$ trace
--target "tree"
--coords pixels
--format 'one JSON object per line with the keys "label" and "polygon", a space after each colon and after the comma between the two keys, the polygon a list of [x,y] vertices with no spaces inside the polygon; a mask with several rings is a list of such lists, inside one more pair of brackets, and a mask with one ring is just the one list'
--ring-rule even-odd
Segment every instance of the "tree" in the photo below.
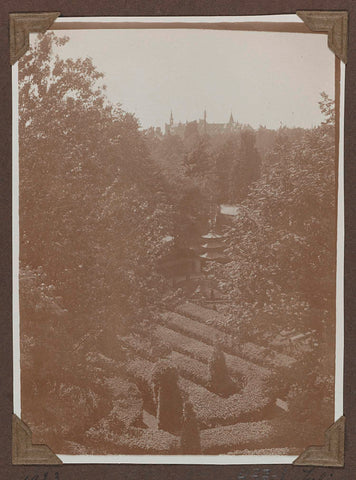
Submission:
{"label": "tree", "polygon": [[[111,407],[111,398],[104,374],[111,375],[108,366],[99,379],[87,365],[87,355],[104,347],[106,355],[110,349],[99,342],[93,347],[89,340],[100,334],[115,345],[117,333],[135,328],[144,319],[150,318],[159,304],[166,286],[156,270],[157,261],[166,249],[161,239],[171,232],[171,208],[167,201],[165,182],[150,156],[137,120],[133,115],[108,102],[102,82],[103,75],[97,70],[90,59],[62,59],[54,54],[55,49],[68,41],[49,32],[40,36],[19,62],[20,264],[21,270],[20,296],[22,352],[26,353],[22,377],[24,418],[29,418],[31,427],[39,428],[42,418],[48,419],[48,430],[56,431],[60,417],[64,432],[69,435],[88,429],[87,419],[106,414]],[[83,415],[76,414],[75,427],[69,414],[76,408],[82,408]]]}
{"label": "tree", "polygon": [[147,138],[148,147],[152,157],[160,168],[162,172],[168,179],[172,178],[181,177],[184,173],[184,145],[182,139],[177,135],[167,134],[161,139],[153,139]]}
{"label": "tree", "polygon": [[187,155],[185,163],[186,171],[187,176],[193,176],[203,177],[207,175],[211,167],[211,156],[209,151],[209,147],[208,143],[206,139],[200,139],[195,146],[191,149]]}
{"label": "tree", "polygon": [[173,214],[173,228],[172,232],[174,236],[177,246],[182,247],[189,247],[200,240],[200,236],[205,232],[208,224],[209,212],[209,206],[199,187],[190,179],[186,178],[185,180],[179,181],[172,183],[172,189],[169,195],[174,196],[175,207]]}
{"label": "tree", "polygon": [[233,190],[234,182],[233,175],[234,165],[238,163],[240,144],[240,135],[229,135],[222,145],[217,149],[216,156],[216,172],[217,178],[218,200],[219,203],[233,203]]}
{"label": "tree", "polygon": [[326,430],[332,421],[334,413],[334,389],[333,366],[331,363],[326,370],[324,363],[325,357],[324,346],[321,344],[314,347],[313,351],[301,358],[297,369],[290,374],[291,377],[288,382],[290,387],[287,398],[290,413],[301,422],[312,421],[316,430],[322,432]]}
{"label": "tree", "polygon": [[193,406],[189,401],[184,402],[183,415],[182,430],[180,440],[180,448],[182,454],[201,454],[200,432]]}
{"label": "tree", "polygon": [[216,160],[212,154],[209,139],[207,136],[199,139],[195,146],[187,153],[185,163],[186,170],[185,173],[188,178],[192,179],[199,189],[204,200],[209,205],[214,206],[218,200],[217,189],[217,183]]}
{"label": "tree", "polygon": [[321,92],[321,99],[318,103],[322,114],[323,114],[325,118],[323,122],[321,123],[324,125],[328,125],[334,127],[335,125],[335,101],[330,98],[325,92]]}
{"label": "tree", "polygon": [[232,175],[232,200],[234,203],[242,201],[246,197],[251,184],[260,177],[260,171],[261,161],[259,153],[256,147],[256,134],[251,128],[247,128],[241,131],[241,141],[240,146],[236,160],[233,166]]}
{"label": "tree", "polygon": [[[231,279],[227,288],[231,288],[231,298],[238,298],[249,303],[256,313],[256,307],[270,311],[269,315],[282,316],[280,308],[288,310],[289,321],[304,327],[310,322],[309,313],[314,308],[320,311],[333,310],[336,227],[335,229],[336,201],[335,194],[336,188],[333,127],[327,125],[322,125],[305,133],[302,139],[294,142],[277,143],[269,155],[273,159],[266,163],[260,179],[254,183],[246,200],[242,203],[239,216],[230,230],[227,242],[230,246],[228,252],[231,262],[220,268],[225,278]],[[320,323],[325,313],[317,315]]]}
{"label": "tree", "polygon": [[178,374],[176,369],[168,363],[164,361],[159,361],[154,370],[152,378],[154,392],[156,400],[158,425],[160,429],[174,433],[180,432],[182,424],[183,406],[183,399],[178,384]]}
{"label": "tree", "polygon": [[200,136],[199,134],[197,121],[193,121],[187,123],[184,130],[184,142],[186,146],[190,149],[192,148],[199,142]]}
{"label": "tree", "polygon": [[59,39],[53,34],[44,34],[21,60],[19,71],[20,97],[20,204],[21,263],[35,269],[41,266],[69,311],[79,316],[94,311],[119,311],[125,319],[136,316],[145,305],[158,297],[153,284],[160,285],[154,266],[162,247],[161,237],[171,232],[170,208],[164,195],[165,183],[157,168],[151,160],[136,118],[131,114],[123,111],[119,105],[110,105],[105,96],[105,90],[101,82],[103,75],[99,73],[89,59],[65,60],[53,56],[53,47],[62,45],[68,39]]}
{"label": "tree", "polygon": [[210,377],[209,384],[209,388],[216,393],[223,396],[227,396],[233,393],[236,389],[234,382],[230,378],[226,364],[225,357],[223,352],[219,344],[216,344],[213,349],[212,356],[209,362],[209,373]]}
{"label": "tree", "polygon": [[[286,328],[313,338],[312,350],[318,345],[318,363],[308,360],[310,353],[300,352],[298,358],[304,378],[297,378],[296,372],[290,371],[290,378],[282,377],[294,390],[290,393],[293,415],[311,416],[321,398],[331,399],[333,394],[331,379],[333,375],[335,318],[336,217],[336,173],[334,125],[330,122],[309,130],[296,141],[277,141],[262,170],[261,178],[254,182],[247,197],[241,204],[238,216],[227,233],[227,254],[231,262],[224,265],[211,265],[211,274],[222,281],[231,301],[235,303],[233,313],[239,316],[240,326],[229,325],[241,334],[243,328],[245,341],[252,339],[268,346],[269,340]],[[302,408],[308,396],[313,404],[313,409]],[[322,422],[328,422],[321,414]],[[326,408],[327,416],[331,410]]]}

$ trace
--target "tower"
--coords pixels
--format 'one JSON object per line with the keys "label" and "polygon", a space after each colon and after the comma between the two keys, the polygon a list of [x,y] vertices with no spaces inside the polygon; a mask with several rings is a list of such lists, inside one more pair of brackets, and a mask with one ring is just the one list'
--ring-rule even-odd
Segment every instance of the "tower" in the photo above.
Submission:
{"label": "tower", "polygon": [[233,125],[235,122],[234,121],[232,111],[230,117],[229,121],[229,125]]}
{"label": "tower", "polygon": [[174,125],[172,124],[174,123],[172,110],[171,109],[170,118],[170,126]]}
{"label": "tower", "polygon": [[204,129],[204,133],[206,133],[207,127],[207,113],[205,108],[204,110],[203,123]]}
{"label": "tower", "polygon": [[224,249],[226,248],[223,241],[222,236],[212,231],[207,234],[202,236],[203,243],[201,247],[202,251],[199,257],[207,261],[216,261],[220,263],[224,263],[228,260],[224,254]]}

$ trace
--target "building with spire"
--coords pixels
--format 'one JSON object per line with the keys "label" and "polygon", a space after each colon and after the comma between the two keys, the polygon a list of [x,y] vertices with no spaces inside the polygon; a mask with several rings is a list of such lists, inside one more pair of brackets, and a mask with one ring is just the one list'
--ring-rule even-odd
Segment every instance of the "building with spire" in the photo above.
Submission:
{"label": "building with spire", "polygon": [[203,118],[190,122],[187,121],[184,123],[181,122],[177,123],[174,122],[173,113],[171,109],[169,123],[165,123],[165,134],[177,135],[184,139],[185,130],[186,126],[191,123],[196,123],[199,135],[213,135],[237,131],[241,128],[241,124],[234,120],[232,112],[231,113],[228,123],[209,123],[207,119],[207,113],[206,108],[203,113]]}

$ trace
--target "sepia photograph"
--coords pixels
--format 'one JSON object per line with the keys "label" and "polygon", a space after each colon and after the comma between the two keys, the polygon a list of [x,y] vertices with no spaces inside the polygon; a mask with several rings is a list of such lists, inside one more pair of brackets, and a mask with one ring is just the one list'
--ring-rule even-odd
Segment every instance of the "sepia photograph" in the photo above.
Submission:
{"label": "sepia photograph", "polygon": [[182,464],[188,456],[225,458],[224,463],[239,463],[239,459],[269,457],[289,464],[311,445],[323,445],[325,432],[342,414],[341,351],[338,345],[343,320],[337,299],[342,293],[337,281],[340,264],[340,150],[340,95],[343,66],[327,44],[327,36],[302,30],[303,22],[290,15],[299,28],[256,28],[234,29],[222,24],[178,26],[165,21],[152,27],[149,21],[105,28],[95,24],[58,21],[46,33],[30,35],[30,47],[16,65],[18,158],[15,194],[17,201],[17,266],[14,270],[17,312],[14,345],[14,411],[31,431],[33,444],[46,444],[61,460],[99,456],[132,456],[132,463],[145,461],[150,456],[176,456]]}

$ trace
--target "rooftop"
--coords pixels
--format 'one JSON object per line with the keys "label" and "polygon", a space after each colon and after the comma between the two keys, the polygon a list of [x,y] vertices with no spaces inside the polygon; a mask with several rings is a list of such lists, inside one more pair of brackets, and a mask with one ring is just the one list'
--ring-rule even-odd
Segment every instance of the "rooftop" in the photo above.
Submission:
{"label": "rooftop", "polygon": [[207,234],[202,236],[201,238],[206,239],[217,239],[222,238],[222,236],[214,232],[210,232]]}
{"label": "rooftop", "polygon": [[239,206],[237,205],[233,205],[223,204],[221,205],[220,206],[220,213],[224,215],[237,216],[240,210]]}
{"label": "rooftop", "polygon": [[221,260],[225,259],[224,255],[220,252],[217,252],[209,250],[209,251],[205,253],[200,255],[200,257],[209,260]]}

